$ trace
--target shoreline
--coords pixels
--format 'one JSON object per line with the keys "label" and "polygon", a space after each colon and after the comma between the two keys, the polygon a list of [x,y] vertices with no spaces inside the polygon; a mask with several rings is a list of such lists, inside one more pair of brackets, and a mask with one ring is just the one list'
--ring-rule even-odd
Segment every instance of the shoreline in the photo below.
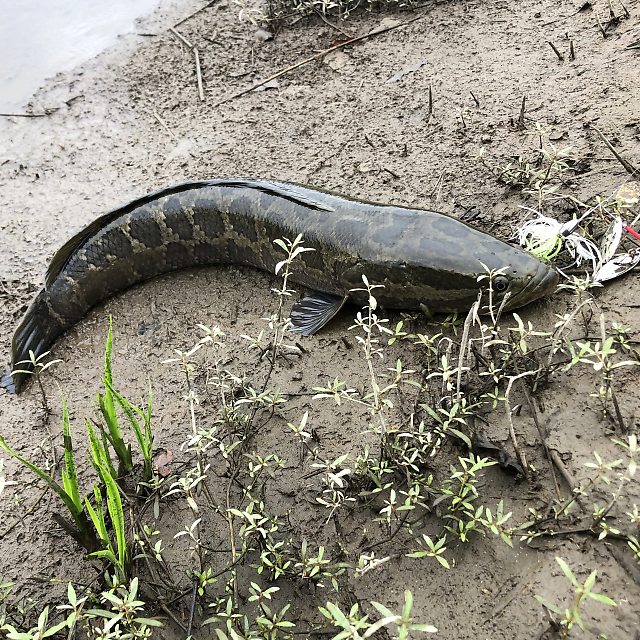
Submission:
{"label": "shoreline", "polygon": [[[634,20],[620,19],[606,39],[597,30],[593,11],[577,12],[570,0],[523,0],[519,3],[432,3],[413,24],[345,47],[278,78],[278,84],[215,107],[220,100],[339,43],[345,35],[319,19],[301,20],[264,41],[256,37],[257,26],[238,20],[238,6],[220,1],[179,26],[180,34],[199,49],[204,100],[200,99],[193,51],[167,29],[191,10],[161,13],[155,37],[130,36],[73,72],[55,78],[35,97],[37,105],[62,107],[50,116],[1,123],[0,132],[8,141],[0,151],[0,358],[7,363],[13,327],[43,280],[49,257],[75,232],[104,212],[166,185],[204,178],[248,175],[305,183],[363,199],[439,210],[458,217],[470,215],[478,228],[507,240],[537,198],[497,178],[506,167],[537,166],[540,129],[545,150],[571,148],[558,193],[584,202],[610,192],[629,177],[590,127],[602,129],[620,150],[640,165],[640,98],[637,94],[637,53],[625,49],[633,40],[638,7],[632,6]],[[80,434],[86,418],[95,415],[109,317],[114,325],[113,371],[119,389],[135,402],[154,389],[154,445],[177,451],[189,428],[180,373],[163,363],[199,340],[196,324],[218,325],[225,334],[224,366],[254,378],[264,364],[240,336],[258,336],[274,306],[273,275],[230,265],[178,272],[141,284],[97,306],[54,345],[51,356],[61,360],[44,379],[54,412],[44,419],[35,384],[18,397],[0,393],[2,433],[15,448],[38,460],[46,456],[51,436],[57,445],[61,422],[60,393],[69,401],[73,429]],[[570,593],[554,558],[561,554],[582,579],[599,566],[598,587],[622,604],[615,614],[595,608],[609,637],[631,637],[640,607],[640,590],[629,574],[588,537],[567,537],[536,549],[519,544],[516,553],[489,536],[456,548],[456,569],[390,562],[352,587],[357,600],[398,604],[407,585],[414,591],[415,615],[439,627],[441,640],[465,637],[527,638],[546,621],[533,593],[564,603]],[[363,442],[359,428],[370,419],[349,408],[311,405],[308,396],[337,375],[359,390],[370,382],[350,332],[354,309],[345,309],[324,332],[303,341],[304,351],[278,364],[274,385],[290,394],[290,412],[276,412],[274,428],[258,433],[255,443],[291,462],[277,487],[277,509],[299,513],[301,528],[329,551],[342,533],[317,526],[305,501],[310,484],[291,470],[301,454],[286,425],[307,412],[328,460],[356,450]],[[78,548],[52,523],[55,501],[29,512],[40,492],[12,459],[5,463],[6,477],[20,481],[0,503],[0,520],[15,524],[1,542],[0,575],[16,582],[19,593],[56,599],[69,579],[86,585],[91,564],[79,561]],[[593,380],[584,369],[541,390],[550,444],[579,481],[585,480],[594,449],[608,460],[619,456],[593,394]],[[512,418],[521,447],[539,474],[530,487],[498,473],[488,473],[481,488],[492,510],[500,500],[523,522],[530,508],[545,509],[556,497],[551,463],[545,458],[539,434],[526,407]],[[638,276],[630,275],[595,292],[595,314],[631,327],[631,339],[638,339],[638,314],[629,303],[640,295]],[[563,291],[522,310],[522,321],[550,332],[573,298]],[[352,35],[367,34],[392,20],[407,20],[407,13],[362,13],[342,25]],[[634,431],[638,371],[629,369],[616,388],[622,412]],[[508,418],[499,410],[482,426],[482,436],[511,450]],[[397,342],[385,368],[400,356],[407,368],[424,369],[423,355],[415,345]],[[546,203],[548,213],[564,220],[573,216],[572,200],[558,197]],[[404,319],[418,334],[438,330],[423,318],[409,320],[391,311],[390,327]],[[347,522],[344,543],[358,548],[366,522]],[[166,510],[158,522],[170,531],[183,514]],[[559,60],[547,41],[566,54],[569,32],[576,59]],[[31,574],[54,575],[56,584],[32,583]],[[293,596],[294,610],[306,611],[312,599]],[[203,412],[216,404],[203,386]],[[167,639],[185,637],[167,630]]]}

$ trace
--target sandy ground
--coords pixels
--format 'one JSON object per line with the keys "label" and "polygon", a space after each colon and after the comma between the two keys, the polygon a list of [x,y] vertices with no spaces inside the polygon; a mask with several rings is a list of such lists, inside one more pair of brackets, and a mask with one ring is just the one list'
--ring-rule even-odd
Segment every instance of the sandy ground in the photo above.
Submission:
{"label": "sandy ground", "polygon": [[[478,158],[483,148],[488,162],[501,165],[538,144],[516,127],[523,95],[527,97],[526,127],[541,123],[558,145],[571,146],[582,166],[567,186],[578,199],[611,192],[627,177],[589,125],[595,125],[640,163],[640,103],[636,51],[624,49],[638,37],[639,2],[626,2],[631,15],[601,37],[593,8],[580,9],[582,2],[548,0],[431,2],[417,13],[361,14],[342,26],[351,34],[364,34],[390,21],[423,16],[410,25],[345,48],[279,79],[277,87],[249,94],[217,107],[222,98],[339,41],[344,35],[319,20],[298,22],[264,43],[255,37],[256,26],[238,20],[237,6],[221,1],[180,26],[181,33],[200,50],[206,102],[199,101],[192,53],[166,29],[197,6],[187,3],[150,18],[139,31],[156,35],[132,37],[72,73],[57,76],[33,99],[34,111],[57,107],[49,117],[0,121],[0,361],[8,362],[12,329],[33,292],[41,286],[47,262],[64,240],[100,213],[145,192],[186,179],[245,175],[300,181],[368,199],[430,207],[458,216],[473,211],[477,225],[506,239],[521,216],[522,197],[504,188]],[[118,383],[133,399],[142,395],[150,378],[157,400],[157,443],[177,447],[188,430],[180,373],[160,363],[176,349],[193,345],[196,322],[218,323],[229,335],[229,367],[251,369],[255,357],[240,349],[239,334],[256,334],[273,305],[270,275],[231,267],[173,274],[135,288],[99,307],[57,343],[53,355],[64,360],[46,382],[53,396],[56,382],[69,400],[76,429],[94,410],[108,313],[113,315],[116,342],[114,367]],[[588,618],[609,638],[627,639],[638,633],[640,594],[637,571],[616,560],[625,545],[575,535],[513,550],[491,538],[456,548],[457,567],[446,572],[434,562],[422,564],[403,560],[353,584],[353,597],[397,606],[404,588],[414,591],[416,617],[439,627],[439,638],[537,638],[547,626],[543,611],[533,598],[536,593],[556,602],[569,601],[569,588],[553,557],[562,555],[582,579],[597,567],[600,589],[621,604],[615,611],[595,603]],[[13,461],[5,462],[7,477],[22,482],[2,495],[0,576],[17,581],[20,594],[47,599],[41,579],[87,581],[93,574],[74,545],[50,519],[58,505],[48,496],[31,510],[41,491]],[[553,445],[578,479],[587,477],[583,464],[594,450],[612,458],[611,430],[588,397],[594,379],[576,373],[552,386],[543,394]],[[338,373],[359,384],[365,381],[361,359],[340,340],[349,325],[348,313],[319,336],[304,342],[307,353],[278,372],[277,383],[289,391],[305,391]],[[487,474],[483,494],[494,505],[501,497],[520,519],[552,495],[551,473],[532,422],[523,410],[515,426],[540,474],[539,486],[530,488],[496,471]],[[1,433],[20,451],[40,460],[46,436],[36,391],[32,388],[19,397],[0,394]],[[328,454],[338,455],[356,446],[362,415],[314,404],[312,418]],[[633,274],[598,293],[598,303],[608,318],[631,326],[636,340],[638,277]],[[284,506],[299,514],[298,526],[330,544],[336,532],[310,523],[299,486],[288,475],[276,485]],[[292,403],[260,445],[295,457],[281,425],[300,416],[307,406],[302,399]],[[542,327],[550,327],[567,300],[559,293],[522,314]],[[637,374],[632,372],[622,381],[621,409],[635,430]],[[508,442],[507,422],[501,417],[492,419],[487,435],[497,441]],[[302,622],[309,613],[304,595],[291,598]],[[57,432],[60,412],[55,401],[51,427]],[[605,0],[593,0],[602,17],[609,10]],[[347,540],[357,535],[358,524],[350,523]],[[624,507],[639,499],[636,486]],[[551,41],[563,55],[561,62],[547,42]],[[433,114],[428,113],[429,86],[433,97]],[[575,60],[569,59],[569,40],[574,42]]]}

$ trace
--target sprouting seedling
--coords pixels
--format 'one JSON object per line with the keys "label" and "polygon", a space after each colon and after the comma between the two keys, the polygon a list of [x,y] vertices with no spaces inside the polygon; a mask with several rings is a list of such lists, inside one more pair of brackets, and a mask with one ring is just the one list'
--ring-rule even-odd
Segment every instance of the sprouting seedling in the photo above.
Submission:
{"label": "sprouting seedling", "polygon": [[[51,360],[47,362],[46,360],[50,353],[50,351],[45,352],[36,357],[33,351],[29,349],[29,358],[16,362],[18,368],[10,372],[13,377],[15,374],[34,375],[40,391],[42,403],[42,407],[47,417],[50,413],[50,410],[43,384],[42,385],[41,374],[43,373],[53,365],[63,361],[59,359]],[[20,368],[20,365],[31,365],[24,369]]]}
{"label": "sprouting seedling", "polygon": [[566,562],[561,557],[556,557],[556,561],[574,589],[573,605],[562,610],[558,607],[537,594],[533,596],[548,612],[556,614],[561,619],[553,621],[561,631],[561,638],[568,638],[572,628],[577,625],[582,631],[586,630],[587,626],[583,620],[581,611],[588,600],[593,600],[609,606],[616,607],[617,603],[610,598],[593,590],[596,581],[597,571],[592,571],[583,584],[580,584],[575,575]]}

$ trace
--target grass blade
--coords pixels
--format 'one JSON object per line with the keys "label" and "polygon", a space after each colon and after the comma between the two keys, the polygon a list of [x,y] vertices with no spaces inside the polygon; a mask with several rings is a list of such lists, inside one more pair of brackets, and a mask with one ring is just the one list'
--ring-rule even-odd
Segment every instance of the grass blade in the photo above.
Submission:
{"label": "grass blade", "polygon": [[[152,475],[152,465],[153,435],[151,427],[151,390],[149,390],[149,394],[146,412],[135,405],[131,403],[110,385],[108,389],[129,420],[144,460],[145,479],[149,480]],[[142,427],[137,415],[142,419]]]}
{"label": "grass blade", "polygon": [[62,401],[63,423],[63,435],[64,457],[65,465],[62,471],[63,484],[65,491],[73,501],[78,512],[82,511],[83,507],[79,492],[72,442],[67,402],[63,396]]}
{"label": "grass blade", "polygon": [[36,465],[30,462],[21,456],[9,446],[3,436],[0,436],[0,447],[6,452],[20,462],[46,483],[51,489],[57,493],[67,507],[75,521],[81,510],[79,512],[73,499],[65,490],[66,489],[50,477],[45,471]]}

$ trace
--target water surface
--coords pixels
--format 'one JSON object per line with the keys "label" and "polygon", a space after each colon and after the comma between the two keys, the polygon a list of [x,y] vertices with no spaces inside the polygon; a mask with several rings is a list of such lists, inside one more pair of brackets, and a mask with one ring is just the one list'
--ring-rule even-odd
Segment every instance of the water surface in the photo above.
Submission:
{"label": "water surface", "polygon": [[33,93],[50,77],[61,71],[68,70],[96,55],[114,43],[118,35],[133,32],[136,18],[149,13],[158,5],[159,0],[0,0],[0,112],[21,111]]}

